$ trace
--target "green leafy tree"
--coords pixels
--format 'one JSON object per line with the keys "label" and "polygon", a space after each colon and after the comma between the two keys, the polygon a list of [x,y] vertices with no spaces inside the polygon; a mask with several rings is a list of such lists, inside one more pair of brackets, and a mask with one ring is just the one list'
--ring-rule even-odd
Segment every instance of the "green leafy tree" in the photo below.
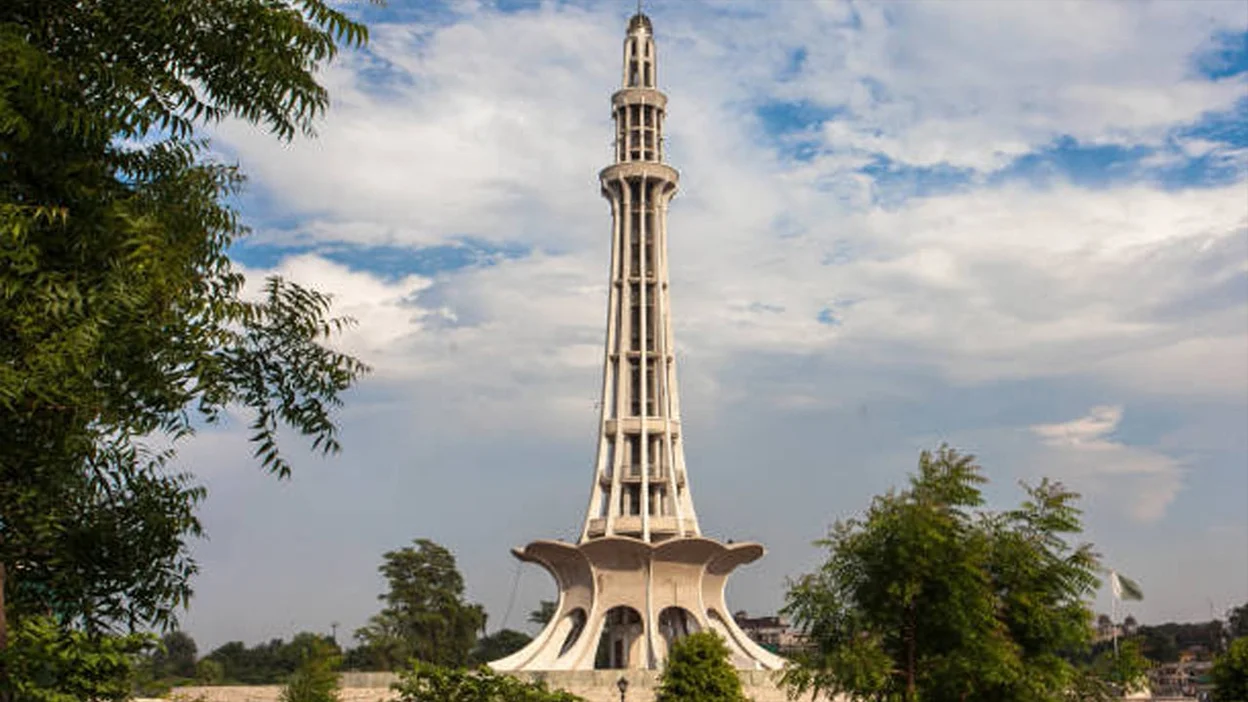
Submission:
{"label": "green leafy tree", "polygon": [[482,605],[467,603],[464,599],[464,582],[450,551],[428,539],[416,539],[415,546],[384,553],[384,563],[378,568],[388,583],[388,591],[378,597],[386,606],[355,634],[381,669],[391,670],[404,667],[412,659],[448,666],[463,666],[467,664],[478,633],[485,627],[486,615]]}
{"label": "green leafy tree", "polygon": [[677,640],[669,651],[666,664],[660,678],[660,685],[655,702],[747,702],[738,674],[731,664],[729,650],[719,635],[713,632],[698,632]]}
{"label": "green leafy tree", "polygon": [[541,626],[545,626],[555,615],[557,608],[557,602],[548,600],[541,600],[538,608],[530,612],[528,616],[528,622],[534,624]]}
{"label": "green leafy tree", "polygon": [[275,639],[250,647],[238,641],[226,643],[213,651],[203,659],[218,662],[222,669],[222,679],[231,682],[256,685],[276,684],[284,682],[306,659],[326,647],[335,655],[340,654],[337,645],[331,638],[316,633],[300,632],[289,643],[281,639]]}
{"label": "green leafy tree", "polygon": [[187,633],[180,631],[172,631],[162,637],[158,646],[151,658],[151,663],[153,675],[158,678],[192,678],[196,673],[197,647],[192,637]]}
{"label": "green leafy tree", "polygon": [[230,265],[229,246],[248,232],[227,202],[243,180],[236,167],[214,161],[196,129],[232,117],[269,129],[281,140],[309,132],[329,102],[317,74],[342,45],[359,45],[367,32],[325,0],[8,0],[0,4],[0,447],[0,651],[7,645],[8,622],[50,611],[62,622],[92,631],[172,623],[174,610],[188,600],[196,567],[186,543],[201,533],[194,509],[204,494],[191,475],[169,469],[170,446],[233,407],[245,408],[259,463],[282,478],[292,470],[276,443],[279,427],[289,427],[323,452],[338,450],[332,411],[366,367],[322,343],[346,322],[328,317],[328,296],[273,278],[257,300],[243,297],[243,277]]}
{"label": "green leafy tree", "polygon": [[503,629],[497,632],[480,638],[472,652],[471,659],[478,664],[485,664],[502,658],[518,651],[532,641],[532,637],[522,632],[509,629]]}
{"label": "green leafy tree", "polygon": [[1236,639],[1229,645],[1227,652],[1217,658],[1212,670],[1212,677],[1214,685],[1214,701],[1219,702],[1248,702],[1248,635]]}
{"label": "green leafy tree", "polygon": [[337,670],[341,660],[337,647],[322,639],[313,639],[310,644],[300,650],[301,659],[280,693],[280,702],[337,702],[339,681]]}
{"label": "green leafy tree", "polygon": [[1228,634],[1231,639],[1243,637],[1248,637],[1248,602],[1232,609],[1227,613],[1227,624]]}
{"label": "green leafy tree", "polygon": [[814,650],[797,654],[782,679],[791,692],[843,693],[856,700],[1038,702],[1060,699],[1080,683],[1084,675],[1066,654],[1086,648],[1092,635],[1092,614],[1084,604],[1097,588],[1096,559],[1089,545],[1072,545],[1068,539],[1082,531],[1074,494],[1049,481],[1027,488],[1027,499],[1018,509],[999,513],[984,511],[981,487],[986,481],[972,457],[942,446],[936,453],[924,451],[907,489],[878,496],[862,518],[837,522],[820,545],[828,549],[828,559],[818,572],[803,577],[791,585],[785,610],[809,636]]}
{"label": "green leafy tree", "polygon": [[13,702],[120,702],[130,699],[136,679],[135,659],[154,643],[151,636],[139,634],[117,636],[64,630],[50,617],[26,617],[15,624],[9,647],[0,652],[0,660],[5,674],[0,676],[0,696]]}
{"label": "green leafy tree", "polygon": [[207,686],[218,685],[224,682],[225,678],[225,670],[223,665],[218,661],[208,658],[204,658],[197,662],[195,672],[195,679],[198,684]]}
{"label": "green leafy tree", "polygon": [[1170,627],[1163,625],[1161,626],[1144,626],[1139,628],[1138,635],[1141,641],[1142,652],[1151,660],[1160,663],[1173,663],[1179,660],[1181,652],[1174,632]]}
{"label": "green leafy tree", "polygon": [[1093,670],[1099,678],[1109,683],[1116,697],[1147,689],[1147,675],[1152,663],[1143,655],[1141,643],[1137,637],[1119,641],[1118,650],[1108,649],[1099,654],[1093,664]]}
{"label": "green leafy tree", "polygon": [[550,691],[543,682],[527,683],[506,675],[500,675],[484,667],[473,670],[458,668],[446,668],[414,660],[411,668],[402,673],[399,682],[392,686],[399,696],[397,702],[586,702],[581,698],[563,691]]}

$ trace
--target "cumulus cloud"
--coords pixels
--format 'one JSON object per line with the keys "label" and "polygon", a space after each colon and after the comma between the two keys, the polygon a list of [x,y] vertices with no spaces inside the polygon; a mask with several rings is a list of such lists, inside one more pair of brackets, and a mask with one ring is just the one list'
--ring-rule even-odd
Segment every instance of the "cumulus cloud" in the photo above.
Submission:
{"label": "cumulus cloud", "polygon": [[[1175,136],[1185,124],[1233,106],[1245,89],[1244,74],[1209,80],[1192,67],[1218,33],[1246,30],[1241,3],[987,3],[679,2],[656,6],[661,85],[669,92],[668,155],[683,179],[670,213],[672,301],[695,492],[710,525],[720,513],[765,524],[780,540],[775,575],[739,592],[768,607],[781,578],[804,563],[797,551],[834,516],[813,510],[850,510],[911,466],[884,461],[912,449],[910,438],[998,430],[1026,436],[1002,455],[1004,465],[1039,466],[1141,523],[1162,522],[1183,505],[1185,477],[1209,466],[1189,457],[1188,428],[1211,416],[1243,416],[1248,389],[1248,215],[1243,171],[1228,184],[1163,187],[1145,176],[1087,188],[1061,175],[1044,184],[989,175],[1060,140],[1166,149],[1135,165],[1145,170],[1209,159],[1242,168],[1244,149],[1208,136]],[[545,503],[533,520],[576,521],[581,504],[554,504],[588,485],[601,367],[610,229],[595,173],[610,160],[609,94],[618,84],[623,10],[608,3],[560,2],[514,13],[465,2],[433,20],[379,22],[369,52],[348,54],[324,75],[335,100],[317,139],[284,145],[239,124],[222,125],[216,142],[252,176],[258,244],[293,247],[302,253],[246,271],[253,280],[273,271],[336,294],[336,311],[360,320],[339,342],[377,368],[348,408],[346,435],[367,434],[366,464],[411,466],[417,446],[428,445],[431,464],[459,466],[463,454],[506,470],[430,474],[433,491],[511,507],[517,490]],[[409,275],[369,266],[369,246],[418,251],[467,239],[513,246],[526,253]],[[498,580],[515,510],[479,513],[481,540],[461,545],[495,609],[508,598]],[[1079,409],[1111,396],[1136,411],[1174,412],[1164,454],[1122,434],[1122,406],[1097,407],[1075,420],[1045,402],[1052,395]],[[898,187],[872,163],[936,172],[937,188]],[[382,495],[392,530],[424,523],[400,497]],[[822,117],[777,125],[760,107],[806,105]],[[743,518],[736,509],[744,484],[763,506]],[[332,249],[348,244],[361,254],[349,265],[331,260]],[[428,500],[419,509],[436,511],[450,500]],[[558,447],[527,456],[517,446]]]}
{"label": "cumulus cloud", "polygon": [[1119,406],[1100,406],[1091,408],[1087,415],[1066,422],[1031,426],[1031,430],[1051,451],[1046,465],[1053,474],[1068,479],[1071,483],[1091,496],[1093,503],[1109,503],[1121,507],[1134,519],[1146,522],[1160,520],[1183,486],[1184,465],[1181,461],[1156,451],[1128,446],[1113,439],[1112,434],[1118,428],[1123,416],[1123,408]]}

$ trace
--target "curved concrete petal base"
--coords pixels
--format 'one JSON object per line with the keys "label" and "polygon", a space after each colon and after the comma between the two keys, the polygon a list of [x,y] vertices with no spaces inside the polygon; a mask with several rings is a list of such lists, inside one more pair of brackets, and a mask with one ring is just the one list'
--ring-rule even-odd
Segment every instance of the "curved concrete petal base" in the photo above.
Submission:
{"label": "curved concrete petal base", "polygon": [[607,629],[612,667],[660,669],[671,641],[695,630],[715,630],[725,639],[735,666],[741,669],[778,670],[786,661],[756,644],[735,624],[726,605],[724,594],[727,576],[738,566],[753,562],[762,556],[765,549],[757,543],[724,544],[702,537],[677,538],[654,544],[626,536],[609,536],[575,544],[541,539],[512,552],[521,560],[542,565],[554,576],[560,593],[555,615],[531,644],[512,655],[488,664],[497,671],[593,670],[600,640]]}

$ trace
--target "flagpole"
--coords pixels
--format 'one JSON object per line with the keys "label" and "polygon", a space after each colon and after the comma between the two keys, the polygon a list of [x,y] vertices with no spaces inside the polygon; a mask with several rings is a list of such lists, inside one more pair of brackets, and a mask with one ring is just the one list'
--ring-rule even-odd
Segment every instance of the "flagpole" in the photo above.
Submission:
{"label": "flagpole", "polygon": [[1111,611],[1113,646],[1115,660],[1118,655],[1118,633],[1119,629],[1118,620],[1118,598],[1111,593]]}
{"label": "flagpole", "polygon": [[1118,617],[1118,610],[1120,586],[1116,571],[1111,570],[1110,574],[1111,588],[1111,624],[1114,655],[1116,660],[1118,656],[1118,634],[1119,630]]}

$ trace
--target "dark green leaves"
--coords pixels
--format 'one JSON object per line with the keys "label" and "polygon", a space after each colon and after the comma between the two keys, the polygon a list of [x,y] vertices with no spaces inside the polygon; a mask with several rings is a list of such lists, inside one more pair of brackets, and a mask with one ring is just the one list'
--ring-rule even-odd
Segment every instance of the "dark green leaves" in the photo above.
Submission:
{"label": "dark green leaves", "polygon": [[229,247],[248,232],[227,200],[243,182],[236,167],[214,161],[197,128],[228,118],[250,121],[284,139],[310,132],[329,102],[317,76],[340,47],[360,45],[366,29],[323,0],[8,0],[0,5],[0,448],[0,556],[9,603],[0,617],[0,635],[8,616],[53,611],[63,623],[95,628],[170,624],[175,608],[187,601],[195,568],[186,543],[200,533],[194,508],[204,495],[191,474],[170,469],[168,446],[235,407],[250,415],[259,463],[282,478],[291,473],[275,439],[280,427],[292,428],[320,452],[339,449],[331,413],[366,367],[326,343],[348,321],[330,318],[328,296],[274,279],[259,300],[243,299],[243,277],[231,266]]}
{"label": "dark green leaves", "polygon": [[672,646],[660,679],[660,687],[656,698],[656,702],[746,702],[740,680],[729,659],[730,653],[723,640],[715,632],[698,632],[678,640]]}
{"label": "dark green leaves", "polygon": [[139,635],[123,636],[90,636],[80,632],[66,632],[48,617],[33,617],[25,620],[15,627],[10,647],[0,653],[0,667],[5,673],[0,679],[0,695],[5,695],[14,702],[81,702],[85,700],[100,702],[122,702],[131,698],[135,657],[152,643],[150,637]]}
{"label": "dark green leaves", "polygon": [[388,591],[379,597],[385,604],[384,608],[356,633],[373,667],[390,670],[405,667],[411,659],[447,666],[463,666],[468,664],[477,633],[485,627],[486,615],[481,605],[467,603],[463,598],[464,584],[452,554],[440,545],[425,539],[417,539],[415,548],[409,547],[386,553],[379,569],[388,582]]}
{"label": "dark green leaves", "polygon": [[853,699],[960,700],[1014,702],[1058,700],[1078,685],[1079,673],[1065,655],[1086,649],[1092,631],[1085,601],[1097,588],[1096,558],[1088,545],[1071,545],[1069,539],[1082,530],[1074,494],[1049,481],[1026,489],[1028,498],[1020,508],[1004,513],[984,512],[980,486],[986,482],[973,458],[944,447],[933,453],[924,451],[907,490],[877,497],[862,518],[838,522],[818,544],[828,549],[828,558],[820,570],[792,583],[785,610],[809,636],[814,649],[798,656],[783,677],[790,690],[849,694]]}
{"label": "dark green leaves", "polygon": [[548,690],[544,683],[526,683],[509,676],[496,674],[484,667],[474,670],[459,668],[445,668],[415,660],[410,669],[403,673],[399,682],[392,686],[398,694],[398,702],[585,702],[580,698],[566,692]]}

